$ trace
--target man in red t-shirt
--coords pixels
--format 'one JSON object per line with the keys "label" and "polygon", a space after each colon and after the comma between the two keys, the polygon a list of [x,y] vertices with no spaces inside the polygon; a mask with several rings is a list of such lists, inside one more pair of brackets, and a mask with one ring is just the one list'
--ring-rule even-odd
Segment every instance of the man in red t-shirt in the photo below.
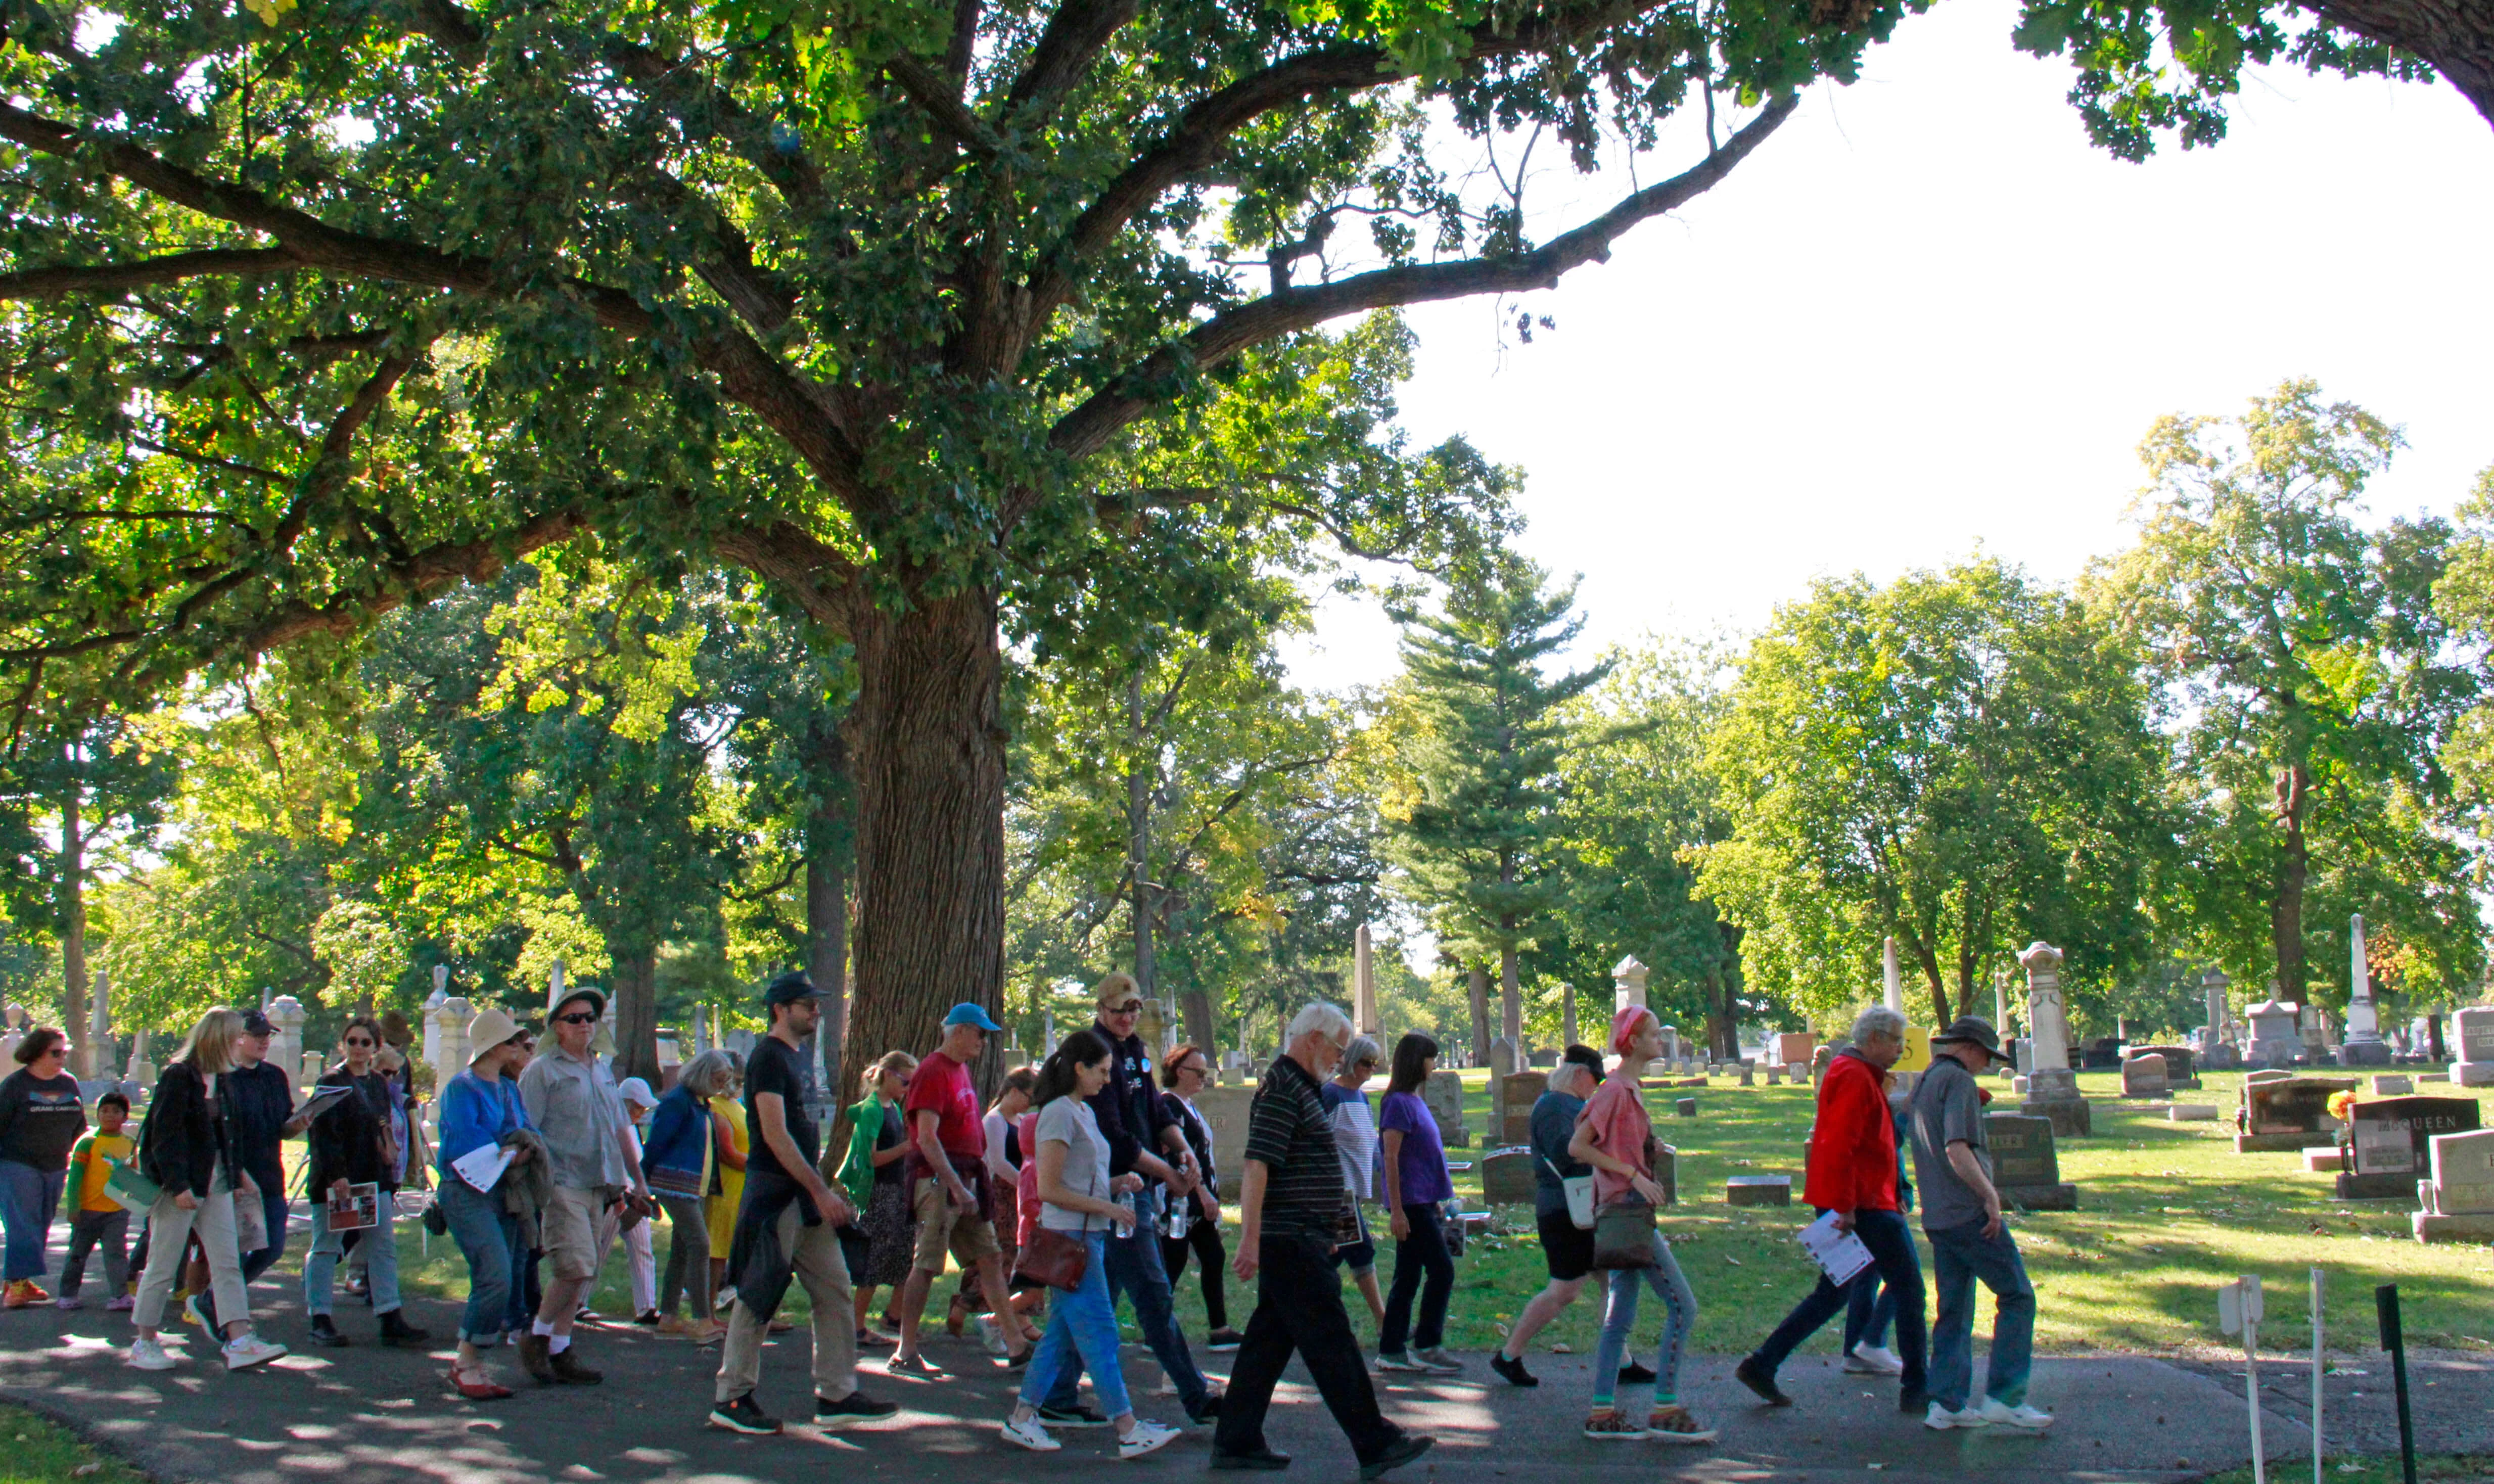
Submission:
{"label": "man in red t-shirt", "polygon": [[[975,1269],[987,1295],[1007,1293],[999,1243],[987,1214],[984,1125],[968,1065],[982,1055],[988,1034],[1002,1030],[984,1009],[966,1001],[954,1007],[944,1019],[945,1033],[940,1047],[922,1060],[912,1077],[903,1105],[913,1149],[904,1166],[916,1227],[914,1263],[899,1299],[900,1339],[887,1368],[896,1374],[941,1375],[919,1351],[920,1319],[934,1280],[944,1268],[948,1252],[966,1269]],[[1018,1360],[1028,1348],[1027,1342],[1011,1357]]]}
{"label": "man in red t-shirt", "polygon": [[[1867,1282],[1873,1269],[1897,1296],[1897,1336],[1902,1366],[1899,1409],[1919,1414],[1927,1409],[1925,1288],[1910,1229],[1900,1210],[1897,1189],[1899,1167],[1894,1123],[1885,1091],[1886,1076],[1904,1050],[1905,1018],[1900,1012],[1876,1005],[1863,1012],[1852,1028],[1854,1045],[1834,1057],[1820,1081],[1816,1116],[1809,1146],[1805,1199],[1821,1213],[1834,1213],[1837,1228],[1853,1232],[1869,1249],[1874,1265],[1854,1279]],[[1734,1378],[1773,1407],[1792,1405],[1776,1383],[1776,1371],[1792,1350],[1848,1304],[1849,1286],[1840,1287],[1822,1274],[1814,1290],[1803,1299],[1760,1348],[1737,1364]]]}

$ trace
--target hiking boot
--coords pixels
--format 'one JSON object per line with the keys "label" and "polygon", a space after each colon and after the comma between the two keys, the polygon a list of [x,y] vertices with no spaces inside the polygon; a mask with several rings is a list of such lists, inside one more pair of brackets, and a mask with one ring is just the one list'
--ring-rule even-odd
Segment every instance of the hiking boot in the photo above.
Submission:
{"label": "hiking boot", "polygon": [[553,1384],[556,1378],[550,1363],[549,1337],[529,1333],[518,1337],[516,1348],[523,1368],[531,1378],[540,1384]]}
{"label": "hiking boot", "polygon": [[309,1339],[317,1346],[324,1348],[340,1348],[350,1344],[350,1338],[338,1331],[331,1317],[327,1315],[317,1315],[311,1317]]}
{"label": "hiking boot", "polygon": [[574,1349],[568,1348],[563,1350],[550,1353],[549,1364],[553,1378],[562,1384],[598,1385],[603,1379],[602,1372],[581,1365]]}
{"label": "hiking boot", "polygon": [[397,1347],[418,1346],[430,1340],[430,1332],[407,1322],[401,1310],[393,1310],[379,1317],[380,1341],[384,1346]]}

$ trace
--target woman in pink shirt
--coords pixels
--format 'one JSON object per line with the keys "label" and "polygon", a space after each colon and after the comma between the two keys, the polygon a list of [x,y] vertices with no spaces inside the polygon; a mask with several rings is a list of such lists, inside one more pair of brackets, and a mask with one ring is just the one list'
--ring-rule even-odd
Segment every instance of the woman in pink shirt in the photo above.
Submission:
{"label": "woman in pink shirt", "polygon": [[[1696,1316],[1696,1301],[1666,1242],[1658,1231],[1653,1237],[1653,1266],[1616,1269],[1610,1275],[1608,1306],[1595,1363],[1595,1391],[1585,1436],[1607,1439],[1649,1438],[1675,1443],[1705,1443],[1715,1439],[1675,1397],[1679,1363]],[[1621,1059],[1616,1073],[1599,1085],[1581,1112],[1568,1153],[1594,1168],[1597,1210],[1625,1197],[1661,1206],[1666,1195],[1653,1177],[1655,1148],[1639,1077],[1646,1066],[1665,1050],[1661,1027],[1651,1010],[1633,1005],[1618,1012],[1611,1029],[1610,1047]],[[1652,1410],[1644,1425],[1632,1421],[1614,1403],[1618,1372],[1638,1310],[1641,1284],[1650,1285],[1666,1305],[1667,1317],[1657,1354]]]}

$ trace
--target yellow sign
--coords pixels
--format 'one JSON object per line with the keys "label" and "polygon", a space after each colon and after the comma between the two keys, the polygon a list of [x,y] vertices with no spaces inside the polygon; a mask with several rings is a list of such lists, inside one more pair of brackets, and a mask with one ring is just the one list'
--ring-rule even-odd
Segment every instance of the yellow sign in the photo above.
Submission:
{"label": "yellow sign", "polygon": [[1929,1069],[1931,1064],[1931,1029],[1908,1025],[1903,1032],[1905,1048],[1894,1070],[1902,1072],[1919,1073]]}

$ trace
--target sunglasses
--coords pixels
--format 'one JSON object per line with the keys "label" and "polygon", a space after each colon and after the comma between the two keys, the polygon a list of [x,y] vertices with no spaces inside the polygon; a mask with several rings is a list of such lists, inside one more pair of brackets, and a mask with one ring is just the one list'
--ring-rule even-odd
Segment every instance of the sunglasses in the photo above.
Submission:
{"label": "sunglasses", "polygon": [[1140,999],[1116,1006],[1105,1007],[1103,1014],[1119,1015],[1139,1014],[1143,1005]]}
{"label": "sunglasses", "polygon": [[572,1024],[586,1024],[595,1022],[600,1016],[591,1013],[575,1012],[554,1017],[558,1022]]}
{"label": "sunglasses", "polygon": [[344,1045],[350,1047],[370,1047],[379,1044],[369,1038],[359,1037],[349,1037],[344,1041]]}

